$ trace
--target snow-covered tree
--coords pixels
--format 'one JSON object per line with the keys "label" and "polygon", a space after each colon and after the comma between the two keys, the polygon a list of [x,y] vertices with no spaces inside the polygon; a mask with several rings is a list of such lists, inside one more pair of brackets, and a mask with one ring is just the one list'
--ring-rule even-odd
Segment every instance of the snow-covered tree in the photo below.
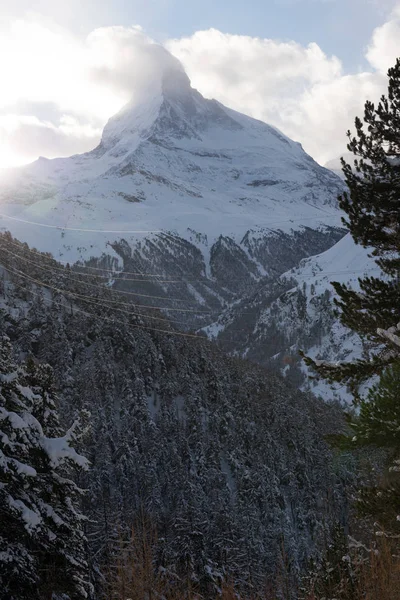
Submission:
{"label": "snow-covered tree", "polygon": [[79,500],[82,492],[72,478],[75,470],[87,469],[89,462],[75,451],[73,445],[85,425],[78,418],[66,434],[62,435],[56,408],[52,371],[48,365],[36,365],[32,360],[22,366],[17,366],[12,358],[12,347],[8,338],[4,337],[0,340],[0,583],[3,596],[11,600],[20,600],[40,598],[51,598],[53,593],[65,594],[73,599],[88,598],[90,593],[85,552],[84,518],[79,509]]}

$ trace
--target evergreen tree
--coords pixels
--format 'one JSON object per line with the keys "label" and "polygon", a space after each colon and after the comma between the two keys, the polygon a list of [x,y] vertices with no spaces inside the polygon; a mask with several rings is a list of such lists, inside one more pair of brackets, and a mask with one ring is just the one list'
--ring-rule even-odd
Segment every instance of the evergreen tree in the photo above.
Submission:
{"label": "evergreen tree", "polygon": [[384,531],[397,536],[400,532],[400,522],[398,518],[400,514],[400,407],[399,399],[400,395],[400,363],[396,362],[384,372],[378,384],[371,388],[366,399],[361,400],[359,416],[348,419],[352,434],[341,438],[342,445],[349,447],[384,449],[386,456],[383,471],[380,475],[380,481],[376,482],[371,486],[366,486],[360,491],[358,503],[361,515],[372,516],[376,522],[375,529]]}
{"label": "evergreen tree", "polygon": [[317,364],[309,358],[304,359],[322,376],[332,382],[339,381],[349,384],[353,392],[357,397],[359,385],[375,374],[381,374],[384,368],[395,360],[400,355],[400,339],[396,342],[394,338],[400,318],[400,58],[388,72],[389,81],[387,97],[383,95],[377,107],[370,100],[365,103],[364,118],[355,120],[356,136],[348,132],[349,141],[348,148],[355,156],[354,166],[342,160],[343,171],[349,191],[339,197],[339,205],[348,214],[344,221],[356,243],[370,249],[383,273],[381,277],[365,277],[359,280],[360,290],[356,291],[343,284],[333,283],[338,296],[335,301],[339,308],[342,323],[357,332],[378,347],[384,345],[384,349],[376,352],[373,357],[337,365],[323,363]]}
{"label": "evergreen tree", "polygon": [[11,358],[12,348],[8,338],[1,338],[0,344],[0,582],[3,596],[11,600],[26,600],[52,597],[53,593],[67,594],[74,599],[87,598],[90,592],[85,555],[84,517],[79,511],[78,505],[81,491],[71,478],[73,471],[88,468],[87,460],[76,452],[71,445],[77,438],[81,423],[78,419],[68,432],[62,436],[54,399],[53,375],[49,365],[36,365],[32,360],[24,367],[17,366]]}
{"label": "evergreen tree", "polygon": [[[355,242],[371,250],[382,273],[380,277],[365,277],[359,280],[360,291],[356,291],[343,284],[334,283],[342,323],[359,334],[371,344],[374,355],[353,362],[332,364],[305,359],[307,364],[313,367],[319,375],[333,382],[348,383],[360,408],[359,416],[348,419],[352,435],[341,437],[341,443],[350,448],[365,447],[383,449],[387,452],[386,474],[373,487],[367,486],[359,491],[359,505],[364,515],[372,517],[386,531],[394,532],[399,529],[398,516],[400,512],[400,484],[398,476],[400,452],[400,406],[398,401],[400,389],[400,127],[400,58],[389,72],[388,96],[383,96],[377,106],[366,101],[363,123],[358,117],[355,122],[356,136],[349,134],[348,149],[356,156],[353,167],[342,159],[343,170],[349,191],[339,197],[340,207],[348,214],[345,222]],[[360,385],[378,376],[381,381],[361,399]]]}

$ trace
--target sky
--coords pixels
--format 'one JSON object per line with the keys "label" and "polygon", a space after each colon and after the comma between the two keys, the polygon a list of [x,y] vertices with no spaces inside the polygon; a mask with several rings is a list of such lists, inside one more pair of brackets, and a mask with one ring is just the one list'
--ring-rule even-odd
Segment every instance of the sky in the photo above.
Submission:
{"label": "sky", "polygon": [[363,109],[365,99],[377,100],[387,87],[386,71],[400,54],[400,0],[73,0],[1,0],[0,12],[0,168],[31,162],[39,156],[57,157],[86,151],[98,145],[105,122],[128,101],[139,97],[149,78],[159,77],[164,67],[157,44],[161,45],[181,61],[195,87],[206,97],[213,97],[230,107],[270,123],[303,145],[304,149],[322,164],[341,155],[346,149],[346,132]]}

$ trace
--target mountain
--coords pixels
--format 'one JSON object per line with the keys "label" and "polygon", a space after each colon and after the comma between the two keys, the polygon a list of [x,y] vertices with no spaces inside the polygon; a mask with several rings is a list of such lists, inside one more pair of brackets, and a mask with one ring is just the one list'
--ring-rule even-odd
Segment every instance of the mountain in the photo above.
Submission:
{"label": "mountain", "polygon": [[338,320],[333,302],[335,293],[330,281],[345,283],[358,290],[358,279],[366,274],[378,275],[380,271],[367,249],[355,244],[351,236],[348,234],[327,251],[307,259],[303,259],[298,266],[286,272],[271,286],[260,285],[257,291],[223,312],[217,321],[204,329],[209,338],[217,340],[226,350],[260,364],[276,367],[296,385],[303,389],[312,391],[328,400],[335,398],[342,402],[348,401],[351,397],[343,387],[332,388],[324,381],[309,381],[307,369],[300,359],[299,350],[304,350],[313,358],[330,362],[355,359],[368,352],[368,346],[353,332],[344,327]]}
{"label": "mountain", "polygon": [[[112,305],[118,294],[97,281],[89,283],[79,268],[64,269],[47,255],[38,255],[6,234],[0,236],[1,292],[0,335],[12,340],[15,357],[50,363],[55,373],[61,413],[68,424],[82,408],[90,412],[90,433],[79,450],[91,461],[87,479],[78,482],[86,491],[84,509],[87,516],[88,553],[98,597],[103,597],[105,576],[121,567],[121,540],[128,538],[133,523],[135,533],[151,543],[155,564],[176,587],[181,581],[206,598],[215,598],[222,580],[233,582],[246,596],[250,589],[277,589],[282,583],[281,562],[290,565],[290,586],[330,539],[331,526],[347,519],[343,491],[349,477],[347,465],[341,473],[337,459],[334,467],[325,436],[340,427],[342,417],[337,409],[291,387],[280,375],[225,355],[206,340],[174,330],[168,322],[154,324],[155,312],[146,310],[137,315],[134,303],[119,313]],[[11,242],[18,247],[12,257],[7,252]],[[29,283],[24,276],[29,260]],[[145,521],[154,529],[140,529]]]}
{"label": "mountain", "polygon": [[[330,170],[343,180],[344,180],[344,175],[342,170],[341,157],[337,157],[328,161],[324,166]],[[354,158],[355,158],[353,154],[349,152],[345,152],[342,156],[348,164],[354,165]]]}
{"label": "mountain", "polygon": [[[207,321],[199,310],[211,311],[214,317],[228,304],[239,299],[262,279],[271,281],[298,264],[300,259],[326,250],[344,235],[335,198],[344,187],[339,178],[319,165],[296,143],[271,126],[234,111],[213,100],[206,99],[191,86],[188,78],[178,64],[157,81],[152,82],[139,104],[129,104],[106,124],[100,145],[86,154],[51,160],[42,158],[28,166],[12,170],[3,179],[0,191],[2,228],[41,251],[51,252],[58,260],[83,263],[112,270],[110,282],[118,288],[164,299],[176,308],[174,300],[197,313],[185,317],[186,326],[197,327]],[[116,271],[143,275],[140,281],[130,282]]]}

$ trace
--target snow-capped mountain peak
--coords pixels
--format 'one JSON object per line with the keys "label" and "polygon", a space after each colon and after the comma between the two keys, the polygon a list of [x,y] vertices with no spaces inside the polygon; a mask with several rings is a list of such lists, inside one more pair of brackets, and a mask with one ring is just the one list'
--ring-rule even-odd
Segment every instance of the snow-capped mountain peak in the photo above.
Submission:
{"label": "snow-capped mountain peak", "polygon": [[[336,197],[344,185],[334,174],[320,166],[297,144],[272,126],[230,109],[215,100],[204,98],[191,84],[178,61],[170,60],[160,76],[147,83],[137,96],[106,124],[100,145],[85,154],[51,160],[43,159],[14,171],[0,188],[0,227],[10,230],[15,237],[42,251],[51,252],[55,258],[69,262],[99,260],[125,271],[156,273],[158,280],[142,286],[143,297],[164,296],[187,301],[189,310],[218,310],[255,286],[262,277],[274,278],[298,264],[299,260],[327,249],[343,235]],[[187,288],[167,282],[178,274],[187,281]],[[197,326],[200,320],[194,317],[189,325]],[[138,285],[134,282],[131,290],[137,293]]]}
{"label": "snow-capped mountain peak", "polygon": [[244,127],[228,114],[224,107],[214,100],[207,100],[201,94],[191,87],[190,81],[186,73],[177,66],[164,73],[160,81],[152,82],[142,94],[140,103],[130,102],[116,115],[109,120],[105,127],[100,146],[103,151],[110,151],[114,154],[119,155],[124,151],[134,151],[140,141],[151,138],[153,142],[164,143],[171,139],[178,140],[185,138],[201,142],[203,134],[208,130],[214,128],[238,131]]}

